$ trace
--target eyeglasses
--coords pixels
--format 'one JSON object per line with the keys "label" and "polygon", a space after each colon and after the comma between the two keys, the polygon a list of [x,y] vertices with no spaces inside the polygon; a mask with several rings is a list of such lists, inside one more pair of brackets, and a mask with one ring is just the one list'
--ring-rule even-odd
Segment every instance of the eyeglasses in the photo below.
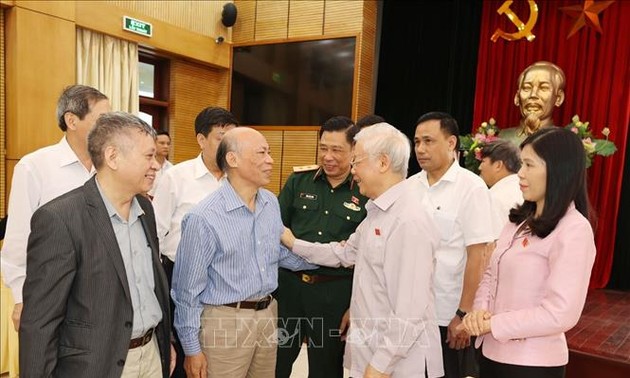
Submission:
{"label": "eyeglasses", "polygon": [[364,157],[357,158],[357,156],[354,156],[351,161],[350,163],[352,167],[353,167],[357,166],[360,162],[368,158],[370,156],[366,154],[362,156]]}

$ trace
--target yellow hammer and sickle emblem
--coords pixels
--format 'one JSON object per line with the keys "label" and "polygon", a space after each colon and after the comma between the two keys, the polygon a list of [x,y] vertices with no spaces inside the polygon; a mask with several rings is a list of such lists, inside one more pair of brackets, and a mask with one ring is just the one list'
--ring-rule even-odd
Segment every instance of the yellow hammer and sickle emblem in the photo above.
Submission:
{"label": "yellow hammer and sickle emblem", "polygon": [[533,0],[528,0],[530,8],[530,16],[527,23],[523,23],[518,17],[510,8],[510,5],[514,2],[511,0],[506,0],[497,11],[498,15],[505,14],[516,27],[517,27],[518,31],[514,33],[507,33],[499,28],[494,32],[491,38],[493,42],[497,41],[499,37],[503,38],[509,41],[517,40],[524,37],[530,42],[535,39],[535,35],[530,32],[532,30],[536,23],[538,15],[538,8],[536,2]]}

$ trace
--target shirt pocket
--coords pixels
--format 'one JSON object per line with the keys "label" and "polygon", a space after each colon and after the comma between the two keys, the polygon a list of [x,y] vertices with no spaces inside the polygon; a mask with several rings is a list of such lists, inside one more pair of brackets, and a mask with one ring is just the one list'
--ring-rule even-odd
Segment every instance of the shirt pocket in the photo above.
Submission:
{"label": "shirt pocket", "polygon": [[454,215],[441,211],[435,211],[433,218],[435,223],[437,227],[440,232],[441,239],[444,241],[448,241],[452,238],[455,226],[456,219]]}
{"label": "shirt pocket", "polygon": [[364,212],[358,206],[353,203],[348,202],[344,202],[343,205],[336,207],[332,209],[332,213],[336,218],[338,222],[343,223],[348,223],[348,222],[353,224],[353,229],[363,220],[364,216]]}
{"label": "shirt pocket", "polygon": [[293,202],[293,207],[294,207],[296,211],[304,211],[306,212],[315,211],[319,210],[320,206],[320,202],[312,199],[296,198]]}

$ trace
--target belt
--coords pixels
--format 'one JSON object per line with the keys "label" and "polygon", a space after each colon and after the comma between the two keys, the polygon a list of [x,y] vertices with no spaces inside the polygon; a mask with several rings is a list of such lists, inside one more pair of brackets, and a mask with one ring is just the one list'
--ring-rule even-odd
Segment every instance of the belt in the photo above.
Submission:
{"label": "belt", "polygon": [[132,349],[143,346],[150,342],[155,328],[150,328],[144,335],[137,338],[131,339],[129,345],[129,349]]}
{"label": "belt", "polygon": [[327,282],[340,280],[347,279],[351,279],[353,275],[341,275],[337,276],[329,275],[310,275],[305,273],[297,272],[291,272],[299,277],[302,282],[309,284],[313,284]]}
{"label": "belt", "polygon": [[243,301],[225,304],[222,306],[234,307],[232,308],[248,309],[252,309],[258,311],[266,309],[271,303],[273,299],[272,295],[267,295],[269,296],[264,297],[257,301]]}

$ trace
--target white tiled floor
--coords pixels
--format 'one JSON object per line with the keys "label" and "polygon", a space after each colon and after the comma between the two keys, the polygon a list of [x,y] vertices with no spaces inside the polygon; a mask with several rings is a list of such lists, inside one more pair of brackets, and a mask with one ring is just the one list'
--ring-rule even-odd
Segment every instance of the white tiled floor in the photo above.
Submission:
{"label": "white tiled floor", "polygon": [[[292,371],[291,378],[308,378],[308,364],[307,349],[306,345],[303,345],[297,359],[294,364]],[[344,378],[349,377],[348,371],[344,369]]]}

